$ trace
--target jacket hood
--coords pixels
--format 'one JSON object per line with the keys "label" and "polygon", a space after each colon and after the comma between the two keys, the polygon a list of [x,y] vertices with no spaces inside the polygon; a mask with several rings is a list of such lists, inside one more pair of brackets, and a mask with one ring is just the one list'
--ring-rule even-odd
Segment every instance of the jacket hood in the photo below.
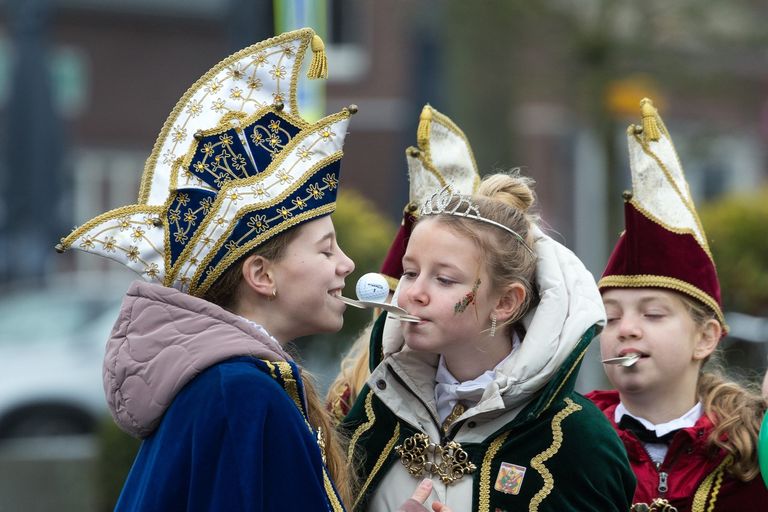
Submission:
{"label": "jacket hood", "polygon": [[238,356],[250,356],[271,361],[285,361],[290,359],[278,342],[259,326],[212,303],[160,285],[136,281],[130,287],[123,301],[120,313],[107,343],[103,369],[103,382],[109,409],[118,426],[134,437],[146,437],[152,433],[177,394],[186,384],[205,369],[221,361]]}
{"label": "jacket hood", "polygon": [[[549,404],[554,395],[572,390],[579,363],[589,343],[605,322],[605,313],[601,297],[593,276],[571,251],[535,227],[537,266],[536,281],[541,301],[522,319],[526,332],[521,344],[497,370],[496,378],[486,389],[478,405],[467,411],[475,414],[524,406],[536,395],[547,389],[547,399],[542,405]],[[437,356],[415,352],[403,346],[402,330],[398,321],[387,319],[383,328],[382,347],[384,355],[395,368],[400,367],[399,375],[408,374],[407,380],[416,393],[425,393],[427,389],[434,389],[434,372],[424,371],[424,366],[437,367]]]}

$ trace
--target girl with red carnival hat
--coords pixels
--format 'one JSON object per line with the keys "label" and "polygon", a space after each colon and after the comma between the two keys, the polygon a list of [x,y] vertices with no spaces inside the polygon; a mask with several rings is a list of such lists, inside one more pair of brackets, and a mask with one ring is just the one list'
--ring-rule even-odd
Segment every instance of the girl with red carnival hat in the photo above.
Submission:
{"label": "girl with red carnival hat", "polygon": [[621,235],[599,284],[607,315],[607,324],[599,339],[607,376],[617,391],[595,391],[588,395],[608,417],[622,439],[638,481],[632,510],[723,511],[756,510],[768,501],[768,491],[760,477],[757,456],[757,436],[767,403],[760,395],[703,368],[727,330],[721,307],[720,292],[715,265],[671,139],[650,99],[641,101],[643,127],[631,126],[627,131],[634,192],[625,194],[625,230]]}

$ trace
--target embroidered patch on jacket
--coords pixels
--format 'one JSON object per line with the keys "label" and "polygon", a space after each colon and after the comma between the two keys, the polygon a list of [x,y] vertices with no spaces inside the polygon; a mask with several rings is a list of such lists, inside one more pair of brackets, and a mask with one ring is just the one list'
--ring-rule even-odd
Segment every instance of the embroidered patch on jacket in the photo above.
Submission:
{"label": "embroidered patch on jacket", "polygon": [[517,495],[519,493],[526,470],[525,467],[520,466],[504,462],[502,462],[497,477],[495,484],[495,490],[507,494]]}

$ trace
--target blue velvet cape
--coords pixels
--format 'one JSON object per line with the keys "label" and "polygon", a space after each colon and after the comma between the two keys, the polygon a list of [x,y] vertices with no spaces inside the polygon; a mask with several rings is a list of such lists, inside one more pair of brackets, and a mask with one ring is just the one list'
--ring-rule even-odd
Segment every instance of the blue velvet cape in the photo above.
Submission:
{"label": "blue velvet cape", "polygon": [[115,510],[122,511],[342,511],[342,507],[328,476],[315,433],[306,420],[303,384],[294,363],[264,361],[249,357],[238,357],[215,365],[205,370],[182,389],[166,412],[157,430],[144,440],[123,489]]}

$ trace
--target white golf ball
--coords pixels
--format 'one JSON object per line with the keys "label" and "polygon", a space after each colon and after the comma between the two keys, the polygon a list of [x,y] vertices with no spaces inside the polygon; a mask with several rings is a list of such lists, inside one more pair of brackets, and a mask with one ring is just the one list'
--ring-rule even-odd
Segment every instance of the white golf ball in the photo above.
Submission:
{"label": "white golf ball", "polygon": [[359,300],[371,302],[385,302],[389,293],[389,285],[386,279],[381,274],[375,273],[367,273],[360,277],[356,285],[356,293]]}

